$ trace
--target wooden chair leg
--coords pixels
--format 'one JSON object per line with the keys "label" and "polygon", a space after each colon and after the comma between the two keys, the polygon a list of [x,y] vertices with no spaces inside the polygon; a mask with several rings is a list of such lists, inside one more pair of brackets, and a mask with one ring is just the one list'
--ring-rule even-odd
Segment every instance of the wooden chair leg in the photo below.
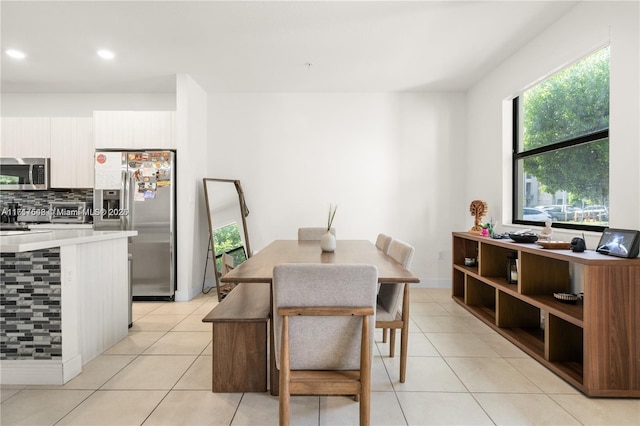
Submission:
{"label": "wooden chair leg", "polygon": [[369,316],[363,316],[363,322],[361,344],[360,377],[360,416],[360,426],[370,426],[370,404],[371,382],[371,348],[369,340],[370,318]]}
{"label": "wooden chair leg", "polygon": [[390,334],[389,345],[389,355],[392,359],[395,355],[395,351],[396,333],[396,329],[392,328],[390,329],[389,330]]}
{"label": "wooden chair leg", "polygon": [[359,415],[360,419],[359,426],[370,426],[370,389],[365,392],[364,389],[360,401],[360,411]]}
{"label": "wooden chair leg", "polygon": [[279,426],[289,426],[290,420],[290,391],[289,387],[290,377],[289,339],[288,325],[288,316],[282,316],[282,330],[280,364],[279,409]]}
{"label": "wooden chair leg", "polygon": [[408,340],[409,335],[408,330],[408,325],[406,322],[401,329],[401,336],[400,359],[400,382],[404,384],[406,377],[407,360]]}
{"label": "wooden chair leg", "polygon": [[385,343],[387,342],[387,330],[388,329],[384,328],[382,330],[382,342]]}
{"label": "wooden chair leg", "polygon": [[410,304],[409,285],[405,283],[403,298],[402,317],[403,321],[401,331],[400,368],[400,382],[404,384],[406,377],[407,359],[409,328],[409,312]]}

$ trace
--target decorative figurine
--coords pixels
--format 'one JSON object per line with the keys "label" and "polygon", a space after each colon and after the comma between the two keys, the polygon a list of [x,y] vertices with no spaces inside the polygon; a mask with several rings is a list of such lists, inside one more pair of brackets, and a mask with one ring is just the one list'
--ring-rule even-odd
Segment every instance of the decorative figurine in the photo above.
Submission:
{"label": "decorative figurine", "polygon": [[552,230],[551,226],[552,224],[551,220],[546,220],[544,229],[540,232],[538,236],[540,241],[551,241],[552,237]]}
{"label": "decorative figurine", "polygon": [[473,200],[470,205],[469,212],[470,210],[471,215],[475,217],[475,221],[474,225],[469,232],[477,234],[481,234],[483,229],[481,225],[482,219],[488,212],[488,206],[486,201],[480,200]]}

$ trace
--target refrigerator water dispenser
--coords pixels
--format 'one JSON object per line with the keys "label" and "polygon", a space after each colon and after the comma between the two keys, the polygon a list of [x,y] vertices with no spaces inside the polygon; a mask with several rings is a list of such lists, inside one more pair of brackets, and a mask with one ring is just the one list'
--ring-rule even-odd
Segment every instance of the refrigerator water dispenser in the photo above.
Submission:
{"label": "refrigerator water dispenser", "polygon": [[116,219],[116,220],[120,218],[120,190],[104,190],[102,196],[103,199],[102,204],[102,218],[107,220],[112,219]]}

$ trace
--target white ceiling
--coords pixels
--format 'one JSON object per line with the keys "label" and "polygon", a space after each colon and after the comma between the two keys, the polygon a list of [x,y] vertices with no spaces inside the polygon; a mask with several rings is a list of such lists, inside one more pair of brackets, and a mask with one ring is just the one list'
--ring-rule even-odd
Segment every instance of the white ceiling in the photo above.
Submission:
{"label": "white ceiling", "polygon": [[[171,92],[175,90],[175,73],[189,73],[206,91],[289,92],[356,92],[425,90],[434,91],[465,90],[574,6],[574,1],[275,1],[5,1],[0,2],[2,58],[1,63],[1,89],[3,93]],[[105,47],[115,52],[116,58],[110,63],[98,58],[94,51]],[[16,48],[28,53],[23,61],[12,60],[3,52],[8,48]]]}

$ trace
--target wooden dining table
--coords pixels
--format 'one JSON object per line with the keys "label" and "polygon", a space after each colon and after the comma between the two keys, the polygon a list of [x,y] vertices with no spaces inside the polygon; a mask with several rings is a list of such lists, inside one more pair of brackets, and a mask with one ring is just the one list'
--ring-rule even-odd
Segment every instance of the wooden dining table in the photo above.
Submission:
{"label": "wooden dining table", "polygon": [[[378,270],[378,283],[420,283],[419,279],[409,271],[369,241],[365,240],[337,240],[335,252],[322,252],[319,241],[276,240],[251,257],[221,278],[222,283],[272,283],[274,266],[285,263],[315,263],[338,264],[367,264],[376,266]],[[271,320],[270,357],[270,387],[272,395],[278,395],[279,381],[279,372],[275,366],[273,322]]]}

